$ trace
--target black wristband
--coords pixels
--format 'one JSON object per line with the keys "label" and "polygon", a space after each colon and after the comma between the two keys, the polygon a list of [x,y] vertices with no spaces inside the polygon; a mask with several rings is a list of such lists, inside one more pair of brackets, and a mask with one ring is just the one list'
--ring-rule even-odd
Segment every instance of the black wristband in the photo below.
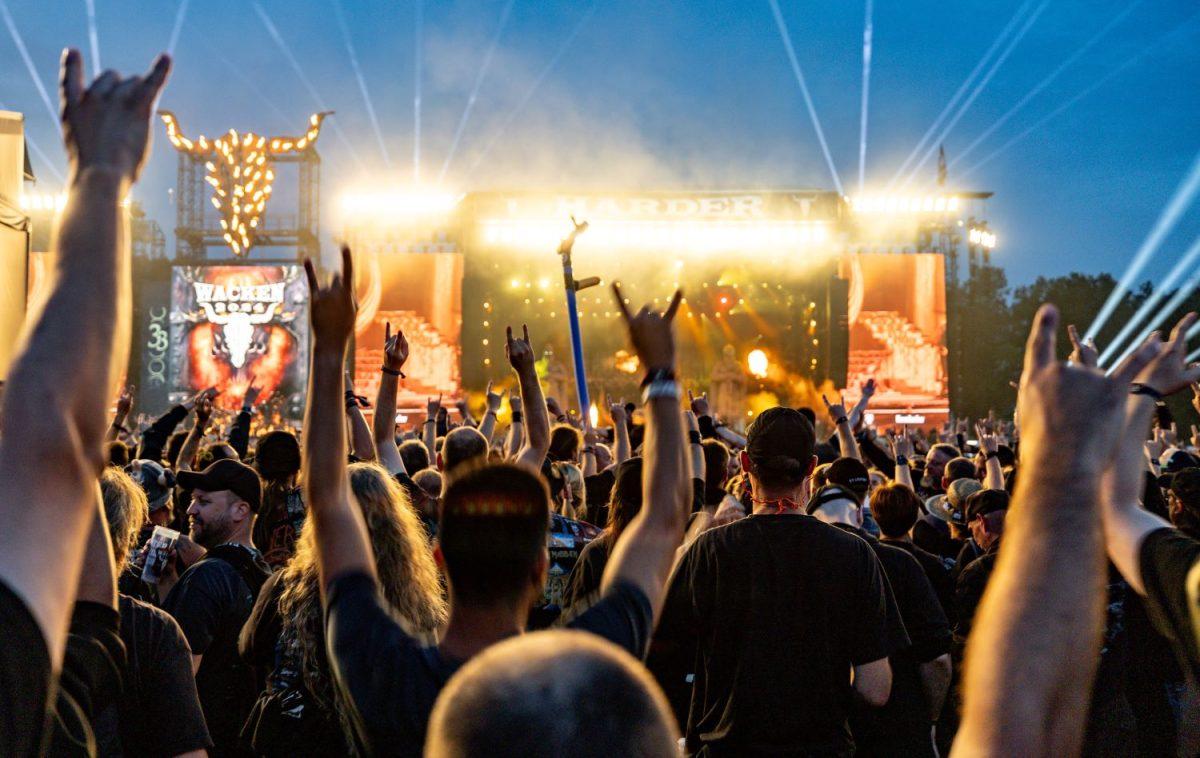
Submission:
{"label": "black wristband", "polygon": [[512,419],[512,423],[523,423],[523,411],[513,411],[511,415]]}
{"label": "black wristband", "polygon": [[398,370],[393,370],[385,365],[381,367],[382,373],[389,375],[398,377],[402,379],[407,377],[402,371]]}
{"label": "black wristband", "polygon": [[835,425],[839,426],[844,423],[848,423],[848,419],[846,416],[842,416],[835,420]]}
{"label": "black wristband", "polygon": [[648,371],[642,381],[640,386],[644,388],[653,382],[660,381],[676,381],[676,373],[671,369],[666,369],[661,368]]}
{"label": "black wristband", "polygon": [[1163,399],[1164,395],[1154,388],[1142,383],[1132,383],[1130,386],[1130,394],[1135,395],[1145,395],[1150,397],[1157,402]]}
{"label": "black wristband", "polygon": [[999,451],[991,451],[986,453],[985,460],[991,460],[999,457]]}
{"label": "black wristband", "polygon": [[909,462],[906,456],[902,455],[897,455],[895,462],[896,466],[908,466]]}
{"label": "black wristband", "polygon": [[688,430],[688,436],[689,444],[701,444],[701,433],[697,430]]}

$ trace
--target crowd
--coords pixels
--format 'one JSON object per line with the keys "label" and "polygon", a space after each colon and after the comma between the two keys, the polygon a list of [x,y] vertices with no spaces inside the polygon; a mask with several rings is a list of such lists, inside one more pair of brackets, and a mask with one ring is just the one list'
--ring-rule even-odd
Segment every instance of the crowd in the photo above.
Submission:
{"label": "crowd", "polygon": [[[453,425],[432,401],[420,435],[397,435],[395,405],[409,350],[404,334],[387,332],[372,425],[344,372],[356,315],[351,254],[326,278],[307,261],[312,339],[307,406],[300,437],[258,417],[253,389],[222,440],[207,442],[214,395],[206,390],[131,435],[127,395],[106,415],[129,339],[130,265],[118,208],[146,158],[151,110],[171,66],[165,56],[142,78],[105,73],[85,87],[80,55],[68,50],[62,63],[62,122],[72,175],[58,238],[57,277],[8,374],[0,428],[0,755],[14,755],[640,755],[1195,755],[1200,747],[1200,458],[1162,417],[1160,400],[1200,381],[1200,369],[1184,363],[1190,314],[1165,342],[1154,334],[1108,375],[1096,368],[1096,348],[1074,336],[1069,360],[1057,358],[1058,312],[1044,305],[1030,330],[1014,421],[953,422],[936,435],[873,429],[864,422],[874,388],[868,381],[856,406],[767,409],[739,436],[714,417],[704,395],[684,397],[672,324],[682,293],[663,310],[631,310],[618,285],[612,291],[645,376],[641,403],[611,407],[612,443],[542,395],[530,332],[508,330],[505,350],[519,390],[510,394],[511,425],[497,428],[503,396],[489,387],[483,418]],[[585,544],[559,592],[549,595],[551,526],[564,518]]]}

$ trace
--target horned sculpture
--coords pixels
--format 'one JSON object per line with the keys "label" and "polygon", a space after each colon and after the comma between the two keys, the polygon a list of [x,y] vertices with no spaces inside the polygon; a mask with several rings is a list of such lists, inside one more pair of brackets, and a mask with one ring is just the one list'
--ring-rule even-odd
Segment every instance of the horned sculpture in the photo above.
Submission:
{"label": "horned sculpture", "polygon": [[206,180],[213,188],[211,202],[220,214],[219,221],[225,241],[237,257],[246,255],[254,243],[255,235],[271,192],[274,179],[273,158],[280,155],[301,153],[313,147],[320,133],[322,121],[332,111],[313,114],[303,137],[283,136],[268,138],[249,132],[242,134],[233,129],[221,136],[210,140],[203,135],[194,140],[183,135],[174,112],[163,110],[158,112],[165,124],[169,141],[179,151],[205,160]]}

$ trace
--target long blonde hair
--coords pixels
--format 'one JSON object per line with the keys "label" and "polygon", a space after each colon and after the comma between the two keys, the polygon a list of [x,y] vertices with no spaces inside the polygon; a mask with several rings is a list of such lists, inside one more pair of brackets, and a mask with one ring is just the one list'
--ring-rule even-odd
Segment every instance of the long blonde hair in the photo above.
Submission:
{"label": "long blonde hair", "polygon": [[[445,622],[448,612],[440,576],[422,525],[405,491],[386,470],[376,464],[356,463],[349,466],[349,478],[352,492],[365,518],[374,555],[380,590],[396,620],[414,636],[432,636]],[[296,553],[283,569],[279,580],[283,587],[279,607],[284,639],[293,639],[298,649],[305,686],[319,705],[336,710],[344,730],[348,726],[345,704],[335,697],[325,650],[324,617],[321,603],[312,518],[306,520],[296,547]]]}

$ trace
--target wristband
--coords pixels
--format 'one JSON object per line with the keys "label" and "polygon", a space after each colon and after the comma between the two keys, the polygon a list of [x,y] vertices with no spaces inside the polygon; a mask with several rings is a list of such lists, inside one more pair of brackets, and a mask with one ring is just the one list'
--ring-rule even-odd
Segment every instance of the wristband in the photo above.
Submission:
{"label": "wristband", "polygon": [[839,426],[844,423],[848,423],[848,418],[845,416],[841,416],[835,420],[835,425]]}
{"label": "wristband", "polygon": [[662,398],[666,398],[678,401],[682,397],[681,385],[673,379],[656,379],[643,387],[643,403],[653,399]]}
{"label": "wristband", "polygon": [[669,368],[650,369],[641,382],[641,387],[644,389],[656,382],[673,382],[677,379],[674,370]]}
{"label": "wristband", "polygon": [[406,375],[402,371],[398,370],[393,370],[385,365],[381,367],[382,373],[392,376],[398,377],[402,379],[406,378]]}
{"label": "wristband", "polygon": [[422,423],[427,424],[436,424],[436,420],[431,418],[428,418]]}
{"label": "wristband", "polygon": [[582,448],[582,453],[586,455],[590,455],[595,456],[595,450],[594,446],[589,445]]}
{"label": "wristband", "polygon": [[568,423],[569,419],[568,415],[564,413],[565,414],[560,414],[555,418],[556,422],[561,423]]}
{"label": "wristband", "polygon": [[701,433],[697,430],[688,430],[688,436],[689,444],[701,444]]}
{"label": "wristband", "polygon": [[991,460],[999,457],[999,451],[991,451],[985,454],[985,460]]}
{"label": "wristband", "polygon": [[1135,395],[1145,395],[1150,397],[1157,402],[1163,399],[1164,395],[1154,388],[1142,383],[1132,383],[1130,386],[1130,394]]}
{"label": "wristband", "polygon": [[895,462],[896,466],[908,466],[909,462],[907,456],[901,455],[897,455]]}
{"label": "wristband", "polygon": [[512,423],[523,423],[523,411],[513,411],[511,415],[512,417]]}

